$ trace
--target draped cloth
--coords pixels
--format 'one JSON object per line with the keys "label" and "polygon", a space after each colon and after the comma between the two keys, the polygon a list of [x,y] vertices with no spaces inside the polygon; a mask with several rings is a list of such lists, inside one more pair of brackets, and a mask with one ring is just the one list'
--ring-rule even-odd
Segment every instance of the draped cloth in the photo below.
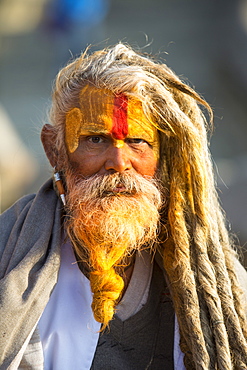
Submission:
{"label": "draped cloth", "polygon": [[0,369],[6,369],[15,363],[16,368],[22,356],[21,351],[27,339],[34,329],[48,301],[57,279],[60,262],[60,250],[62,229],[61,224],[61,215],[62,205],[53,189],[52,180],[48,180],[36,195],[30,195],[21,199],[0,216],[0,332]]}

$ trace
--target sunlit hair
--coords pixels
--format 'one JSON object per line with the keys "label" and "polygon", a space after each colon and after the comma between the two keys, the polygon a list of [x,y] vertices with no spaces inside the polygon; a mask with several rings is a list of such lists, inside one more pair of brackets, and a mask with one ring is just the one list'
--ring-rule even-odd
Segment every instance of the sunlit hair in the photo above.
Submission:
{"label": "sunlit hair", "polygon": [[[116,271],[125,267],[127,257],[131,256],[135,251],[139,251],[148,245],[152,247],[157,237],[157,229],[159,221],[159,210],[161,206],[161,195],[156,185],[156,181],[152,179],[146,179],[139,175],[114,174],[107,176],[94,176],[87,179],[78,180],[74,174],[69,171],[66,176],[67,188],[67,208],[68,214],[67,218],[66,229],[73,243],[76,254],[79,260],[87,264],[90,271],[89,277],[93,296],[92,308],[96,320],[103,323],[103,330],[114,316],[115,307],[124,287],[124,282],[121,276]],[[112,191],[121,183],[125,191],[117,194]]]}
{"label": "sunlit hair", "polygon": [[137,97],[142,103],[145,114],[159,128],[161,144],[159,168],[162,180],[169,192],[166,210],[162,213],[163,223],[167,226],[161,233],[164,265],[168,278],[180,329],[181,341],[180,346],[185,355],[185,364],[188,369],[207,369],[212,368],[227,369],[247,367],[247,334],[245,317],[241,302],[242,296],[233,266],[234,251],[231,247],[222,212],[217,197],[207,139],[207,124],[199,105],[203,106],[211,113],[209,106],[194,90],[185,84],[164,64],[156,62],[150,58],[139,54],[123,44],[119,44],[114,47],[97,52],[90,55],[86,52],[59,72],[56,82],[51,113],[51,119],[57,131],[57,149],[66,156],[64,145],[64,128],[65,114],[73,107],[78,106],[79,93],[84,85],[90,83],[100,88],[107,88],[115,93],[119,92]]}

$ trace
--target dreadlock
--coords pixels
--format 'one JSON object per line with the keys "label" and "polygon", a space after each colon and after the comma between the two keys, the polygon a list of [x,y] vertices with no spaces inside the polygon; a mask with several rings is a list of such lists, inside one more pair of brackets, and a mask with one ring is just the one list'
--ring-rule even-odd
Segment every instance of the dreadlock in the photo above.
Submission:
{"label": "dreadlock", "polygon": [[84,85],[91,84],[97,87],[110,89],[114,93],[120,93],[137,98],[142,102],[144,113],[157,128],[160,136],[160,160],[159,169],[161,178],[168,193],[168,200],[165,208],[162,212],[161,221],[163,228],[160,235],[160,248],[179,324],[181,340],[180,345],[185,355],[184,360],[187,369],[247,369],[247,328],[245,315],[241,301],[242,293],[236,276],[234,264],[235,253],[231,245],[226,227],[223,213],[220,207],[216,191],[211,159],[208,148],[207,131],[208,125],[200,107],[207,108],[210,118],[212,113],[208,104],[189,86],[183,83],[165,64],[159,63],[146,56],[137,53],[128,46],[119,43],[115,47],[106,49],[90,54],[86,52],[59,72],[55,86],[50,116],[57,134],[57,148],[60,152],[64,151],[64,123],[66,114],[72,107],[79,106],[78,95]]}

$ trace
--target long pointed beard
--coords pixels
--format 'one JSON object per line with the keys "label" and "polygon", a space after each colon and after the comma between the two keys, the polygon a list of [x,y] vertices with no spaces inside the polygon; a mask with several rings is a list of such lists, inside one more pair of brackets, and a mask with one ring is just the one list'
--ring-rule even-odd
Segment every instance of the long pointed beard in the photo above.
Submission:
{"label": "long pointed beard", "polygon": [[124,265],[125,259],[135,251],[142,249],[148,242],[151,246],[156,239],[159,216],[159,209],[161,205],[161,195],[154,180],[148,180],[139,175],[115,174],[102,177],[95,176],[85,180],[75,180],[73,173],[68,173],[66,177],[67,187],[67,200],[69,217],[66,226],[77,255],[82,261],[88,264],[90,271],[90,280],[93,297],[92,309],[96,320],[103,323],[105,328],[114,315],[114,308],[124,287],[123,279],[116,272],[116,267]]}

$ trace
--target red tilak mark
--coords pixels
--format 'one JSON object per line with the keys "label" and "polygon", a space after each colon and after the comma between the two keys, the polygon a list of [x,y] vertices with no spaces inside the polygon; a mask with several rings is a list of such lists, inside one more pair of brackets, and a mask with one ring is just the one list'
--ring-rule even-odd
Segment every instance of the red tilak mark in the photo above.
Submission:
{"label": "red tilak mark", "polygon": [[113,117],[113,124],[111,132],[113,137],[120,140],[125,138],[127,136],[128,132],[127,113],[128,101],[127,97],[123,94],[118,94],[120,95],[115,96],[114,100]]}

